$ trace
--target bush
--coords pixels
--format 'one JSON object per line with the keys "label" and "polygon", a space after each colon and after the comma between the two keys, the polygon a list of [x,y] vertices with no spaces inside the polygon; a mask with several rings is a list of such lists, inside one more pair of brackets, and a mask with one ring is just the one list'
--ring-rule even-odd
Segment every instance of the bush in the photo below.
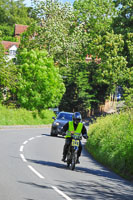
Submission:
{"label": "bush", "polygon": [[91,154],[99,161],[113,170],[120,175],[129,179],[133,179],[133,125],[133,118],[132,111],[127,111],[129,112],[123,112],[119,114],[114,114],[109,116],[103,117],[97,120],[96,123],[91,125],[89,131],[89,137],[87,142],[86,147]]}

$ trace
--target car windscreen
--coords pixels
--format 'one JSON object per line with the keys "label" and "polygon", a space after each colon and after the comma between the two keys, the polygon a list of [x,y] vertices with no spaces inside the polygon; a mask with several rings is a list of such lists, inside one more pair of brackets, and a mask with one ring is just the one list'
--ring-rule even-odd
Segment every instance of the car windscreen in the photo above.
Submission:
{"label": "car windscreen", "polygon": [[57,119],[66,120],[67,120],[70,121],[68,120],[72,121],[72,114],[64,113],[59,113],[59,116],[58,114]]}

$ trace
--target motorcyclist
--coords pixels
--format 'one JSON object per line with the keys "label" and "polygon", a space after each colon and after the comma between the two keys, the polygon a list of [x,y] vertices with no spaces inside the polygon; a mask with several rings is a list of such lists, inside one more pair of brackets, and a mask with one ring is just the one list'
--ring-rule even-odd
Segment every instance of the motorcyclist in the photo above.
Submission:
{"label": "motorcyclist", "polygon": [[[80,113],[79,112],[75,112],[73,116],[73,121],[70,121],[63,126],[63,130],[65,134],[66,132],[65,139],[66,137],[64,146],[63,151],[63,156],[62,161],[66,162],[65,161],[68,150],[68,148],[72,140],[70,132],[78,132],[78,134],[82,134],[82,136],[86,139],[88,138],[87,133],[87,132],[86,128],[82,122],[82,118]],[[79,149],[77,155],[77,159],[76,163],[80,163],[79,160],[80,154],[81,156],[82,147],[81,140],[79,144]]]}

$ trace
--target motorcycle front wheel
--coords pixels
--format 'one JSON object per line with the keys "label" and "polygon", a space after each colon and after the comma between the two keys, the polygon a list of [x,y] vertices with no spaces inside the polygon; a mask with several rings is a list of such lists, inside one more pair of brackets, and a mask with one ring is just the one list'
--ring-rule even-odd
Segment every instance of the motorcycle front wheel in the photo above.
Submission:
{"label": "motorcycle front wheel", "polygon": [[75,169],[75,153],[73,153],[72,156],[72,160],[70,165],[70,169],[73,170]]}

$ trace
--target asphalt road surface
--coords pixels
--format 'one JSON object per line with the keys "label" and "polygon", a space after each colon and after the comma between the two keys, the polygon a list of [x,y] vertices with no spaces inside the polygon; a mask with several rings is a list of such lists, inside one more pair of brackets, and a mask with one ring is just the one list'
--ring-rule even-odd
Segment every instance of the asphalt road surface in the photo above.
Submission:
{"label": "asphalt road surface", "polygon": [[[66,167],[66,164],[61,161],[62,155],[63,146],[65,141],[63,137],[50,137],[50,127],[41,128],[0,129],[0,195],[0,200],[70,200],[133,200],[133,184],[121,178],[104,167],[92,159],[87,152],[83,149],[81,158],[80,159],[80,164],[76,165],[75,171],[72,171]],[[83,140],[83,144],[86,142]]]}

